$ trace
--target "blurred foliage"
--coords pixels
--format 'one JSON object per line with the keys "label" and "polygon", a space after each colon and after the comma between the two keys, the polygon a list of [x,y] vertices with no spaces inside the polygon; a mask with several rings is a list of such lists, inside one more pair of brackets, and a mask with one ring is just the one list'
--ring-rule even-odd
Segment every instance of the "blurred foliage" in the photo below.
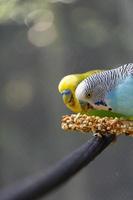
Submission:
{"label": "blurred foliage", "polygon": [[45,8],[47,7],[48,1],[46,0],[26,0],[0,0],[0,21],[3,22],[7,21],[8,20],[18,20],[16,21],[20,23],[24,22],[27,17],[28,17],[29,13],[34,12],[32,17],[34,17],[30,19],[33,20],[39,15],[40,16]]}

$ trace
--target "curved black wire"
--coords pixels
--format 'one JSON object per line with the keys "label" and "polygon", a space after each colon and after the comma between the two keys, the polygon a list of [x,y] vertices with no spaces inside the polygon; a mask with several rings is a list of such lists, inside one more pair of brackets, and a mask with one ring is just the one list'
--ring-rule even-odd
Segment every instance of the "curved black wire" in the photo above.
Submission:
{"label": "curved black wire", "polygon": [[115,135],[107,135],[103,137],[94,136],[88,141],[80,147],[72,152],[71,154],[67,156],[56,164],[53,168],[49,170],[46,174],[43,172],[37,175],[35,175],[31,177],[26,178],[26,179],[0,191],[0,200],[35,200],[40,198],[44,196],[53,190],[60,186],[69,179],[80,170],[88,164],[98,155],[115,139]]}

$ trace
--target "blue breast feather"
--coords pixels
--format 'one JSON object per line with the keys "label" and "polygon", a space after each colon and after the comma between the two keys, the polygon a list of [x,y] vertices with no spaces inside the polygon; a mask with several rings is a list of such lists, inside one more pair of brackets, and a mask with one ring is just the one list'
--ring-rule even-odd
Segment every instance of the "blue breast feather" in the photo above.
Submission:
{"label": "blue breast feather", "polygon": [[132,75],[123,80],[113,89],[107,94],[106,99],[106,103],[110,106],[111,106],[114,112],[116,112],[124,114],[129,116],[133,116],[133,77]]}

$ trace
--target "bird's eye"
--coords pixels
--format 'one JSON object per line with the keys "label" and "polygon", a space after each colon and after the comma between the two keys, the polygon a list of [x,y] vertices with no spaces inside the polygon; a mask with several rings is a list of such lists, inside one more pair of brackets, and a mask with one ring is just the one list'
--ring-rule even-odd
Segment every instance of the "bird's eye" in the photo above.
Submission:
{"label": "bird's eye", "polygon": [[88,92],[87,97],[91,97],[91,94],[89,93]]}

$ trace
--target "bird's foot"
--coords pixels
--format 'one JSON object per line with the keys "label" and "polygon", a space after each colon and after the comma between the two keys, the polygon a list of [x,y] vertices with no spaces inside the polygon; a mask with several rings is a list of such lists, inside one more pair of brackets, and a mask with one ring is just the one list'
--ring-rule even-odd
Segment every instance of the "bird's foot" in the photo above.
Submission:
{"label": "bird's foot", "polygon": [[[103,133],[105,134],[101,133],[94,133],[93,136],[95,137],[104,138],[110,133]],[[117,139],[116,135],[114,139],[112,142],[113,143],[115,143]]]}
{"label": "bird's foot", "polygon": [[94,133],[93,136],[102,138],[103,136],[103,134],[99,133]]}

